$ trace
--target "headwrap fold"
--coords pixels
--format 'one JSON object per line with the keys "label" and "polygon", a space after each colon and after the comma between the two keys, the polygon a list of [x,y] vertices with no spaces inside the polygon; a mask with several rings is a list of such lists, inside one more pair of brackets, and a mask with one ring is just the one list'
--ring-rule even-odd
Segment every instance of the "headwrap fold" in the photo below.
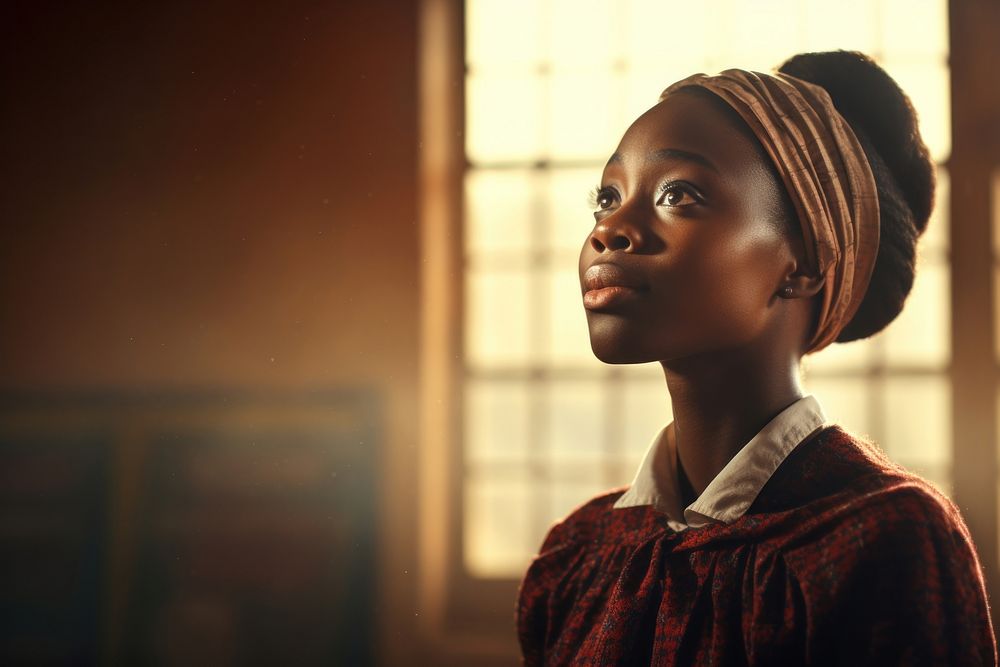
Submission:
{"label": "headwrap fold", "polygon": [[731,69],[712,76],[697,74],[672,84],[660,95],[660,100],[680,88],[699,87],[714,93],[738,113],[761,143],[777,168],[799,217],[809,266],[824,278],[818,324],[806,351],[815,352],[832,343],[857,311],[868,287],[877,254],[880,222],[878,200],[874,176],[861,144],[850,126],[835,108],[827,91],[819,86],[782,73],[770,74]]}

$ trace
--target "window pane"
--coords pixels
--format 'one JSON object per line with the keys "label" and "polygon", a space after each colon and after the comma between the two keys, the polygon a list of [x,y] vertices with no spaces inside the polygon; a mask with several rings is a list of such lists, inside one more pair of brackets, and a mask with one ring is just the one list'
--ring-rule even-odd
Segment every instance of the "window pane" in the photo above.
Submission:
{"label": "window pane", "polygon": [[486,74],[467,77],[467,154],[471,162],[531,161],[541,157],[543,146],[543,133],[542,122],[545,112],[541,79],[535,74]]}
{"label": "window pane", "polygon": [[569,270],[558,270],[547,276],[549,307],[549,335],[546,348],[547,354],[546,363],[558,365],[595,366],[599,365],[591,350],[588,327],[584,308],[582,302],[581,288],[576,268]]}
{"label": "window pane", "polygon": [[938,262],[918,261],[914,286],[903,310],[894,322],[882,333],[886,364],[892,366],[942,368],[948,363],[950,352],[950,279],[947,266]]}
{"label": "window pane", "polygon": [[723,68],[735,66],[740,68],[768,72],[789,56],[799,51],[802,43],[798,20],[788,20],[793,17],[797,19],[801,10],[795,3],[784,0],[754,0],[754,2],[731,2],[727,8],[729,20],[725,22],[725,47],[728,62],[721,64]]}
{"label": "window pane", "polygon": [[605,160],[613,153],[622,132],[617,111],[620,104],[621,80],[608,69],[595,69],[590,71],[572,74],[554,74],[550,80],[548,119],[547,123],[550,138],[549,157],[554,160]]}
{"label": "window pane", "polygon": [[557,169],[550,171],[545,183],[544,192],[544,211],[548,224],[550,247],[558,251],[563,251],[577,255],[594,227],[595,221],[589,202],[590,193],[598,186],[601,176],[601,167],[596,166],[584,169]]}
{"label": "window pane", "polygon": [[621,7],[621,3],[610,4],[604,0],[550,0],[546,36],[548,59],[556,70],[568,68],[587,69],[596,66],[605,66],[619,57],[618,53]]}
{"label": "window pane", "polygon": [[535,216],[534,207],[537,174],[530,170],[473,170],[466,175],[466,247],[470,253],[485,253],[501,251],[523,252],[536,241],[531,236],[532,223]]}
{"label": "window pane", "polygon": [[531,295],[528,274],[512,271],[486,271],[468,270],[466,277],[466,324],[466,357],[472,366],[495,366],[527,363],[529,354],[529,311]]}
{"label": "window pane", "polygon": [[834,343],[817,353],[806,356],[803,361],[807,377],[819,376],[828,372],[840,373],[860,370],[868,367],[874,361],[874,343],[871,338],[844,344]]}
{"label": "window pane", "polygon": [[896,378],[887,380],[885,386],[886,432],[884,445],[890,457],[912,471],[937,485],[945,493],[950,495],[952,486],[951,477],[952,452],[951,425],[951,395],[949,383],[943,376],[922,378]]}
{"label": "window pane", "polygon": [[621,452],[624,460],[627,477],[621,483],[630,483],[634,473],[653,441],[659,433],[672,419],[671,404],[665,381],[662,377],[654,380],[633,380],[624,382],[623,387],[622,414],[623,432]]}
{"label": "window pane", "polygon": [[604,391],[600,382],[587,380],[565,381],[552,381],[545,385],[545,407],[548,418],[548,425],[544,437],[545,444],[548,448],[549,460],[556,469],[570,462],[582,462],[587,466],[599,461],[605,454],[605,436]]}
{"label": "window pane", "polygon": [[903,465],[917,470],[946,466],[951,461],[951,395],[947,380],[939,377],[888,378],[884,385],[886,429],[883,446],[889,456]]}
{"label": "window pane", "polygon": [[949,247],[950,201],[950,180],[948,170],[944,167],[938,167],[937,174],[934,208],[926,230],[920,239],[919,244],[920,255],[927,257],[938,256],[943,257]]}
{"label": "window pane", "polygon": [[878,52],[879,36],[876,31],[878,6],[868,0],[848,0],[834,3],[827,0],[805,0],[801,5],[804,16],[805,43],[803,50],[807,51],[848,50],[858,50],[870,54]]}
{"label": "window pane", "polygon": [[624,97],[625,101],[625,118],[620,129],[620,134],[624,134],[627,126],[643,113],[658,103],[659,96],[669,85],[694,71],[687,68],[675,68],[672,63],[668,62],[661,68],[636,67],[630,69],[626,76]]}
{"label": "window pane", "polygon": [[828,423],[840,425],[847,430],[860,435],[872,435],[872,391],[867,379],[861,377],[857,378],[836,378],[810,379],[806,390],[816,396],[822,406],[827,418]]}
{"label": "window pane", "polygon": [[465,450],[468,460],[475,462],[487,462],[495,460],[526,460],[529,454],[530,438],[529,428],[530,406],[528,382],[523,381],[471,380],[466,382],[464,390],[465,398]]}
{"label": "window pane", "polygon": [[590,479],[577,482],[554,482],[548,485],[549,499],[547,515],[551,524],[563,519],[574,510],[595,496],[608,491],[611,487],[605,483],[598,474]]}
{"label": "window pane", "polygon": [[473,576],[492,577],[519,576],[525,569],[531,557],[537,550],[544,536],[532,524],[531,509],[534,504],[532,484],[526,479],[493,480],[489,479],[472,478],[466,480],[464,503],[464,549],[466,566]]}
{"label": "window pane", "polygon": [[466,0],[466,58],[472,67],[529,67],[540,63],[542,43],[540,18],[545,3],[534,0]]}
{"label": "window pane", "polygon": [[881,35],[884,57],[891,59],[916,58],[938,58],[942,63],[948,51],[948,12],[947,3],[940,0],[882,0]]}
{"label": "window pane", "polygon": [[[656,66],[660,72],[660,79],[670,76],[669,72],[679,72],[679,77],[699,71],[705,66],[705,61],[717,36],[716,23],[711,20],[714,9],[709,2],[688,3],[665,13],[663,0],[633,0],[628,4],[625,54],[631,68]],[[670,18],[684,22],[682,29],[669,30],[669,35],[665,29],[669,24]],[[663,81],[661,89],[673,81]],[[654,98],[661,91],[653,89]]]}
{"label": "window pane", "polygon": [[951,107],[949,71],[945,63],[932,65],[902,61],[890,61],[882,62],[883,66],[910,98],[919,116],[919,127],[921,135],[935,162],[944,162],[950,153],[951,148],[950,111]]}

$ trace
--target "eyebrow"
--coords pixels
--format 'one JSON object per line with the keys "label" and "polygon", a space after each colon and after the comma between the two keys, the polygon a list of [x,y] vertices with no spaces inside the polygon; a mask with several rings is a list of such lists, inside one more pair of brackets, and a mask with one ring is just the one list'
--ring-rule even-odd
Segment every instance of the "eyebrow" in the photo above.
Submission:
{"label": "eyebrow", "polygon": [[[709,160],[701,154],[679,149],[668,148],[664,148],[655,151],[651,154],[653,158],[660,161],[679,160],[690,162],[703,166],[719,174],[718,168]],[[608,160],[607,165],[616,164],[620,164],[623,160],[622,155],[616,152]]]}

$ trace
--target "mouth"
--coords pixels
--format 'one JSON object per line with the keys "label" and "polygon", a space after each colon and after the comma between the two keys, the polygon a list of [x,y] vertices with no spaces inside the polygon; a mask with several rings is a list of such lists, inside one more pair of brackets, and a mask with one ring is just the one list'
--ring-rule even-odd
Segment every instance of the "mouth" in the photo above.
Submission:
{"label": "mouth", "polygon": [[594,290],[590,290],[585,293],[583,299],[585,308],[589,310],[599,310],[636,298],[640,291],[632,288],[617,286],[613,286]]}
{"label": "mouth", "polygon": [[645,284],[640,277],[617,264],[605,263],[591,265],[584,274],[583,281],[585,290],[583,298],[585,308],[589,310],[600,310],[631,301],[639,297],[641,292],[647,289]]}

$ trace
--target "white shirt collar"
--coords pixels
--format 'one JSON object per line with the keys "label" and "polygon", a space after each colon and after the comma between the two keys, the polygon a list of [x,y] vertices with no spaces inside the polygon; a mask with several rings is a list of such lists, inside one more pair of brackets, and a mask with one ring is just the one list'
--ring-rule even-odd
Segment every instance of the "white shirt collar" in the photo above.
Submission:
{"label": "white shirt collar", "polygon": [[703,526],[712,523],[730,523],[744,514],[775,471],[796,446],[825,424],[826,417],[817,399],[808,394],[789,406],[773,419],[739,451],[715,477],[696,500],[681,512],[675,456],[664,456],[666,477],[657,485],[654,468],[657,453],[661,447],[667,447],[673,423],[666,426],[654,439],[641,464],[631,486],[615,503],[614,508],[623,508],[650,505],[667,515],[669,526],[676,531]]}

